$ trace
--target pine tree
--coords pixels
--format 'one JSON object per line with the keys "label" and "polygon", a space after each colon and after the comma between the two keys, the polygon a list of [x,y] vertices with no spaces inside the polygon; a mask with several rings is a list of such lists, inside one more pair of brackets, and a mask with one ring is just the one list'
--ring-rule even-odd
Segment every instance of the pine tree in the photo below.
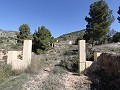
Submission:
{"label": "pine tree", "polygon": [[19,27],[19,31],[20,31],[18,35],[17,33],[17,42],[19,45],[23,44],[23,41],[29,39],[31,39],[30,31],[30,27],[26,24],[24,24]]}
{"label": "pine tree", "polygon": [[98,41],[102,38],[109,32],[109,28],[111,24],[114,20],[114,18],[112,14],[112,10],[110,10],[107,4],[104,0],[100,0],[96,2],[94,2],[94,3],[90,5],[90,9],[89,13],[90,17],[85,17],[85,19],[88,24],[86,26],[86,31],[84,35],[84,39],[88,42],[92,44],[95,42],[93,41]]}
{"label": "pine tree", "polygon": [[[117,18],[120,24],[120,17],[118,15],[118,18]],[[119,9],[117,13],[120,15],[120,6]]]}
{"label": "pine tree", "polygon": [[120,32],[118,32],[114,35],[113,36],[113,42],[120,42]]}
{"label": "pine tree", "polygon": [[33,50],[34,52],[39,54],[41,51],[44,51],[49,49],[50,44],[54,42],[54,39],[51,34],[50,31],[43,26],[39,27],[38,26],[38,31],[35,31],[33,35]]}

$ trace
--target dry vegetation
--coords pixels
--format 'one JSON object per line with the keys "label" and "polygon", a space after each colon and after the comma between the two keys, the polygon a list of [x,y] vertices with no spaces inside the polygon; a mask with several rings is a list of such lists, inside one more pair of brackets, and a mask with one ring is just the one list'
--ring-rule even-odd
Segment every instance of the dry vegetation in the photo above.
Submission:
{"label": "dry vegetation", "polygon": [[[102,73],[106,73],[101,70],[103,69],[96,69],[98,70],[91,73],[89,73],[85,71],[85,73],[87,76],[84,75],[78,76],[77,72],[78,70],[78,54],[77,45],[60,45],[60,44],[55,48],[54,48],[43,54],[37,55],[36,56],[33,52],[32,55],[32,59],[31,66],[28,67],[24,72],[18,71],[12,71],[10,66],[8,64],[7,66],[5,62],[0,62],[0,90],[24,90],[28,89],[35,90],[81,90],[85,89],[87,90],[94,89],[98,89],[98,87],[102,87],[100,82],[97,81],[99,77],[98,73],[99,73],[105,77]],[[105,46],[103,44],[103,51]],[[109,48],[107,45],[107,49],[109,50]],[[97,45],[95,48],[97,47],[98,49]],[[114,80],[113,78],[112,80]],[[111,50],[111,47],[110,48]],[[109,82],[109,79],[108,80]]]}
{"label": "dry vegetation", "polygon": [[[74,66],[74,64],[76,65],[77,59],[77,55],[78,51],[76,50],[77,48],[77,46],[75,46],[57,45],[59,46],[55,48],[50,50],[44,54],[38,55],[32,54],[32,59],[31,66],[27,67],[29,68],[23,72],[19,71],[14,71],[14,72],[9,68],[8,70],[10,71],[6,71],[9,75],[3,78],[2,79],[0,85],[0,89],[5,90],[24,90],[28,89],[37,90],[66,90],[71,89],[71,88],[75,90],[75,89],[78,84],[78,79],[76,79],[80,76],[76,76],[76,78],[73,82],[71,79],[71,76],[73,79],[77,71],[76,66]],[[82,83],[87,79],[84,77],[80,77],[83,79],[82,82]],[[72,73],[69,73],[68,70],[71,71],[72,71]],[[81,87],[82,88],[88,84],[86,84]],[[70,82],[72,83],[67,83]],[[2,70],[4,70],[3,68]],[[11,73],[12,71],[12,75]],[[73,76],[72,74],[73,73]]]}

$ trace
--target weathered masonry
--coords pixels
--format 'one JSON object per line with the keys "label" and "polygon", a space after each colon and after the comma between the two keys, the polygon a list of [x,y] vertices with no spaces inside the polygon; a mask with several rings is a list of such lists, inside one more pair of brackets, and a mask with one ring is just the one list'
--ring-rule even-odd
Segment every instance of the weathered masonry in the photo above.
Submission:
{"label": "weathered masonry", "polygon": [[[86,69],[86,68],[90,67],[93,62],[93,61],[86,61],[86,44],[85,40],[79,40],[78,44],[79,58],[79,74],[82,74],[80,73]],[[94,52],[94,61],[98,61],[97,60],[97,58],[102,54],[99,52]]]}
{"label": "weathered masonry", "polygon": [[8,51],[8,53],[7,64],[8,64],[12,65],[12,69],[15,70],[21,69],[20,70],[22,69],[23,70],[27,68],[31,63],[31,58],[32,44],[32,40],[24,40],[23,52],[23,56],[22,59],[19,59],[18,56],[20,53],[20,51]]}

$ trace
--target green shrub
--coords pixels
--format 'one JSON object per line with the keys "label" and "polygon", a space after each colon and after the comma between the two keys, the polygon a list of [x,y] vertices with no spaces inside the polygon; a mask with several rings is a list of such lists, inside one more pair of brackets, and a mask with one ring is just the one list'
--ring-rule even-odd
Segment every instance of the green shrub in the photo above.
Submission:
{"label": "green shrub", "polygon": [[87,53],[86,56],[86,60],[89,61],[94,61],[94,57],[93,54]]}
{"label": "green shrub", "polygon": [[46,30],[45,26],[40,26],[42,27],[38,27],[38,31],[35,31],[33,35],[33,48],[32,46],[33,50],[32,48],[33,52],[34,52],[38,54],[42,53],[41,52],[41,51],[45,51],[49,49],[51,43],[54,43],[54,38],[53,38],[51,33],[47,28]]}
{"label": "green shrub", "polygon": [[4,65],[1,70],[0,73],[0,78],[8,77],[12,75],[12,71],[11,68],[12,70],[11,65]]}
{"label": "green shrub", "polygon": [[32,36],[31,38],[30,29],[30,28],[27,24],[23,24],[19,27],[19,31],[20,31],[17,35],[17,43],[18,45],[22,45],[24,40],[29,39],[27,40],[31,40]]}
{"label": "green shrub", "polygon": [[83,40],[83,36],[82,35],[78,37],[75,41],[75,45],[78,45],[78,41],[81,40]]}
{"label": "green shrub", "polygon": [[71,57],[73,58],[67,57],[65,57],[63,61],[62,59],[60,65],[67,69],[68,70],[72,72],[78,72],[78,58],[76,57]]}
{"label": "green shrub", "polygon": [[25,73],[32,74],[38,74],[40,71],[41,70],[47,66],[48,68],[48,63],[47,59],[40,59],[42,60],[36,59],[32,59],[31,61],[31,65],[29,66],[28,67],[25,71]]}

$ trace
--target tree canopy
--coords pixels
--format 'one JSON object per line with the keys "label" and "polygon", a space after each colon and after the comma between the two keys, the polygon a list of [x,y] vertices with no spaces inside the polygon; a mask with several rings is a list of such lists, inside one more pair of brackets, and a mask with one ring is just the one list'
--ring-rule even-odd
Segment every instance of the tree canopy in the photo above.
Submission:
{"label": "tree canopy", "polygon": [[[119,9],[117,13],[120,15],[120,6]],[[119,18],[117,18],[120,24],[120,16],[117,17]]]}
{"label": "tree canopy", "polygon": [[39,54],[42,50],[43,51],[48,50],[48,49],[50,45],[50,44],[54,42],[54,38],[52,37],[51,33],[47,28],[46,30],[45,26],[40,26],[42,27],[38,27],[38,31],[35,31],[33,35],[33,50],[34,52]]}
{"label": "tree canopy", "polygon": [[118,32],[114,35],[113,36],[113,42],[120,42],[120,32]]}
{"label": "tree canopy", "polygon": [[26,24],[22,24],[19,28],[19,32],[20,31],[17,35],[17,42],[20,44],[22,44],[24,40],[29,39],[31,39],[30,31],[30,27]]}
{"label": "tree canopy", "polygon": [[88,42],[93,44],[95,42],[93,41],[98,41],[102,38],[109,32],[109,28],[111,24],[114,20],[114,18],[112,14],[112,10],[110,10],[107,4],[104,0],[101,0],[97,1],[90,5],[90,9],[89,13],[90,17],[87,17],[86,15],[85,19],[88,24],[86,26],[86,31],[84,35],[84,39]]}

